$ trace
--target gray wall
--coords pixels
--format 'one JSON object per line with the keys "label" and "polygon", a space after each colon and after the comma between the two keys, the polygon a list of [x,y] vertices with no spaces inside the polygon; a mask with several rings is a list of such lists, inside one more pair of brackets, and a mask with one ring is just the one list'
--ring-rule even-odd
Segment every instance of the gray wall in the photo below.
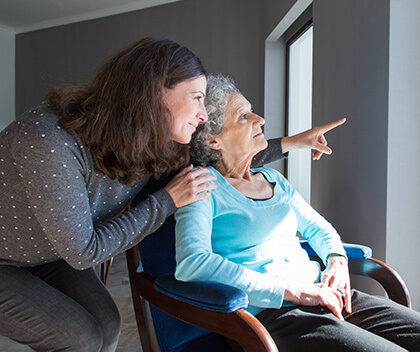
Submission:
{"label": "gray wall", "polygon": [[[328,140],[335,153],[312,164],[312,205],[335,225],[345,242],[367,243],[373,250],[374,256],[389,263],[402,275],[411,292],[414,307],[420,309],[420,282],[417,269],[420,265],[420,258],[416,253],[420,245],[420,238],[417,234],[420,224],[420,218],[417,214],[420,207],[420,185],[418,180],[420,145],[418,135],[420,131],[420,101],[418,97],[420,77],[420,45],[417,39],[420,27],[414,17],[420,12],[420,2],[413,0],[351,0],[315,0],[313,4],[314,42],[313,123],[319,125],[344,116],[348,120],[346,125],[329,134]],[[266,39],[265,97],[267,136],[281,133],[285,102],[281,97],[284,90],[284,64],[285,50],[276,28]],[[379,285],[353,277],[353,285],[373,293],[384,293]],[[282,24],[294,10],[307,4],[306,0],[298,0],[287,15],[279,18],[273,25]]]}
{"label": "gray wall", "polygon": [[260,22],[262,7],[261,2],[252,0],[185,0],[179,2],[124,14],[17,35],[16,42],[16,109],[18,113],[42,100],[45,93],[43,82],[54,82],[83,81],[87,79],[95,67],[111,54],[133,41],[145,36],[159,36],[173,39],[190,47],[200,57],[210,72],[222,72],[232,76],[244,92],[254,103],[257,111],[262,111],[261,99],[262,92],[259,88],[260,80],[263,68],[261,64],[262,54],[258,49],[261,43]]}
{"label": "gray wall", "polygon": [[15,116],[15,80],[14,76],[15,66],[15,35],[13,31],[8,29],[0,28],[0,46],[2,49],[0,52],[0,109],[1,113],[0,116],[0,131],[4,129],[8,124],[14,120]]}
{"label": "gray wall", "polygon": [[363,243],[372,247],[375,257],[388,262],[402,275],[411,292],[414,308],[420,309],[420,281],[418,277],[420,258],[417,252],[420,246],[419,232],[420,185],[418,180],[420,143],[418,137],[420,130],[420,105],[418,97],[420,76],[420,46],[418,39],[420,27],[415,17],[420,11],[420,3],[415,0],[351,0],[314,0],[314,71],[313,124],[317,125],[345,115],[348,120],[346,125],[330,135],[328,140],[336,152],[332,156],[313,164],[312,179],[313,205],[333,223],[345,241]]}
{"label": "gray wall", "polygon": [[[334,224],[344,241],[366,244],[372,248],[376,258],[385,260],[386,244],[386,193],[387,171],[388,95],[389,35],[389,2],[381,0],[337,0],[333,1],[315,1],[313,6],[314,28],[314,73],[313,124],[317,125],[341,117],[347,117],[346,125],[328,136],[329,144],[334,148],[335,154],[312,164],[312,202],[315,208],[327,217]],[[353,278],[356,284],[373,293],[378,293],[376,288]]]}
{"label": "gray wall", "polygon": [[313,9],[314,21],[314,75],[313,124],[317,125],[341,117],[347,117],[346,125],[330,134],[328,138],[336,153],[313,164],[313,205],[321,212],[331,218],[344,240],[365,243],[373,248],[376,256],[381,259],[385,259],[387,152],[388,106],[389,8],[388,1],[378,0],[336,0],[332,1],[315,1]]}

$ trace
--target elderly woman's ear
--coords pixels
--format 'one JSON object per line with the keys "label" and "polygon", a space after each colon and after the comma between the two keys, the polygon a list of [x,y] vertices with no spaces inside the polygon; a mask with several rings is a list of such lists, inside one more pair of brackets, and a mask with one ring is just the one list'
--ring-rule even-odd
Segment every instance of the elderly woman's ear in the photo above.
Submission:
{"label": "elderly woman's ear", "polygon": [[220,148],[220,144],[218,138],[210,134],[206,136],[206,138],[209,142],[209,145],[211,149],[215,150],[219,150]]}

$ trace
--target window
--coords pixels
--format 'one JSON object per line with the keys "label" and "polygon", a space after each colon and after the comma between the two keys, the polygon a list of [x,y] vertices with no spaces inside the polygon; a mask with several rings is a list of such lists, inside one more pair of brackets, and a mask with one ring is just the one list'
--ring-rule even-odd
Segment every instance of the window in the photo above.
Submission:
{"label": "window", "polygon": [[[298,133],[311,127],[312,99],[312,25],[313,11],[312,0],[297,0],[286,15],[285,15],[266,39],[265,54],[264,111],[266,120],[265,133],[267,138],[272,138],[282,135],[288,135]],[[310,202],[311,186],[311,158],[310,151],[291,151],[287,159],[270,165],[284,174],[308,202]]]}
{"label": "window", "polygon": [[[312,71],[313,35],[312,26],[309,22],[303,28],[294,38],[287,42],[287,106],[286,129],[288,135],[293,135],[308,129],[312,128]],[[299,192],[306,201],[310,203],[311,185],[311,150],[294,150],[289,153],[289,157],[287,163],[287,178]]]}

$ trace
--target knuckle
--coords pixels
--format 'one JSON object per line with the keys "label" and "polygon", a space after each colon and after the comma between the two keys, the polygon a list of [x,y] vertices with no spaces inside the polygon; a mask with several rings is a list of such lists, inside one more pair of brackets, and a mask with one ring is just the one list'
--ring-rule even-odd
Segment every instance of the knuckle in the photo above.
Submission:
{"label": "knuckle", "polygon": [[196,187],[196,184],[195,179],[191,178],[188,178],[186,181],[186,186],[190,189],[192,189]]}
{"label": "knuckle", "polygon": [[192,181],[196,178],[195,177],[192,172],[190,172],[188,173],[183,177],[188,181]]}

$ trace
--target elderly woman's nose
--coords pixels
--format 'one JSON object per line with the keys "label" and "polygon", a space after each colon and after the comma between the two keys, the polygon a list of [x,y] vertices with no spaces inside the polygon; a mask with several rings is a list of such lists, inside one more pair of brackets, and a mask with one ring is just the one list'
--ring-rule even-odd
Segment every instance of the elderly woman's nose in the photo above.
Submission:
{"label": "elderly woman's nose", "polygon": [[255,123],[259,125],[260,126],[264,125],[265,123],[265,119],[257,114],[254,114]]}

